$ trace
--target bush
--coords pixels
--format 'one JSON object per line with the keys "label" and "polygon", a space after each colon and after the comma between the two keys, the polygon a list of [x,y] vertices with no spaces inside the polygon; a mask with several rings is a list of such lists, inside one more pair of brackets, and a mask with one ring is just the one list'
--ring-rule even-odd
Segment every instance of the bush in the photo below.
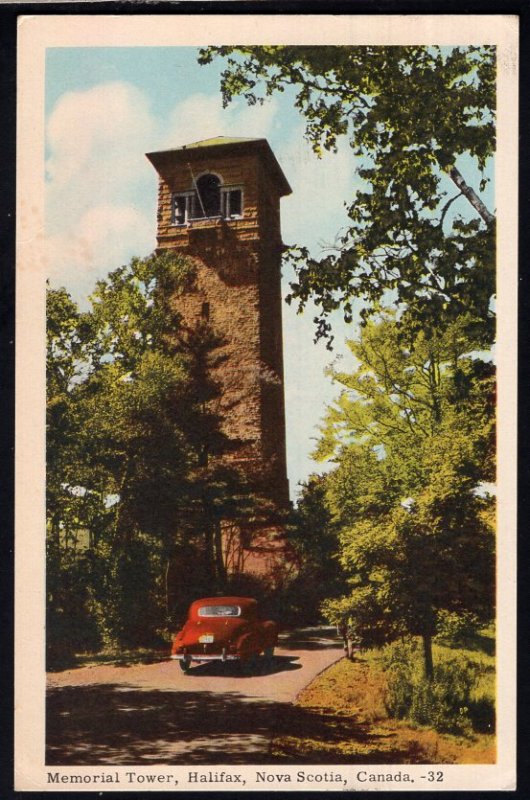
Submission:
{"label": "bush", "polygon": [[473,730],[479,733],[490,734],[495,731],[496,721],[496,717],[494,705],[492,699],[486,696],[482,696],[478,698],[470,701],[469,714],[472,721]]}
{"label": "bush", "polygon": [[[440,732],[469,735],[473,731],[475,711],[472,695],[478,676],[477,666],[461,655],[454,655],[435,664],[433,681],[427,681],[424,676],[422,651],[418,641],[414,641],[401,644],[394,644],[386,647],[383,652],[383,664],[387,673],[388,688],[385,704],[390,715],[399,719],[406,719],[421,725],[430,725]],[[482,725],[486,724],[491,712],[484,707],[485,700],[483,697],[480,712],[483,719]]]}
{"label": "bush", "polygon": [[100,642],[99,632],[95,621],[89,610],[89,592],[88,587],[91,577],[91,562],[85,557],[74,557],[69,552],[61,553],[54,546],[49,544],[47,550],[46,644],[46,669],[51,670],[64,669],[75,664],[75,653],[85,650],[98,649]]}
{"label": "bush", "polygon": [[162,572],[159,543],[154,538],[137,531],[123,551],[113,554],[111,546],[100,546],[97,555],[98,576],[93,582],[89,606],[91,614],[96,621],[103,649],[110,652],[139,647],[151,647],[160,644],[158,632],[165,621],[164,596],[164,587],[159,577]]}
{"label": "bush", "polygon": [[479,626],[479,621],[475,614],[466,612],[458,613],[446,611],[440,611],[438,614],[437,627],[437,640],[445,643],[449,646],[458,646],[464,644],[476,634]]}

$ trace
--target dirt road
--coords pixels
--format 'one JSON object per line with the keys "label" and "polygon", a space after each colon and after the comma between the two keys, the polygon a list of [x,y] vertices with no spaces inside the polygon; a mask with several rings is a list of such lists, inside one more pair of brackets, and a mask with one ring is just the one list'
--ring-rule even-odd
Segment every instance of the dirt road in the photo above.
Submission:
{"label": "dirt road", "polygon": [[47,764],[165,764],[267,763],[270,739],[279,715],[285,712],[300,691],[319,673],[342,656],[342,647],[331,629],[305,629],[282,636],[272,665],[252,676],[242,676],[233,665],[214,663],[196,666],[185,676],[176,662],[165,660],[155,663],[126,666],[92,666],[48,675],[47,710]]}

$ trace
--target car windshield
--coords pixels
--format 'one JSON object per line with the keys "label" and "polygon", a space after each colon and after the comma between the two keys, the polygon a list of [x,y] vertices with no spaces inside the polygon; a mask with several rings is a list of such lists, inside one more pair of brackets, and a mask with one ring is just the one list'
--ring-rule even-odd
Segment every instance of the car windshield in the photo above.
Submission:
{"label": "car windshield", "polygon": [[241,610],[239,606],[235,605],[210,605],[206,606],[199,607],[198,613],[199,617],[235,617],[240,616]]}

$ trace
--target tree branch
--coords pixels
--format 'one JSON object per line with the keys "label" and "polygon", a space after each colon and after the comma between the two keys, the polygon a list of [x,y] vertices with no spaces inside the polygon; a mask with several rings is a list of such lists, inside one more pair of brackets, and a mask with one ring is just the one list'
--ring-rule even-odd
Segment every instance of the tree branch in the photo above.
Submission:
{"label": "tree branch", "polygon": [[450,207],[453,202],[463,195],[463,194],[460,190],[460,192],[448,201],[443,207],[440,219],[440,228],[442,228],[443,224],[446,214]]}
{"label": "tree branch", "polygon": [[475,209],[480,216],[487,225],[491,225],[495,219],[494,215],[491,214],[475,192],[466,182],[461,174],[456,167],[452,166],[448,170],[449,175],[457,187]]}

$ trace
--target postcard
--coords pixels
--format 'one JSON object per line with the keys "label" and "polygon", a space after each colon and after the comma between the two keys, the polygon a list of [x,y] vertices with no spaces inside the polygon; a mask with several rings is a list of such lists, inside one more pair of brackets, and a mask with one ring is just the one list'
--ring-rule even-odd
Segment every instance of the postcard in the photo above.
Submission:
{"label": "postcard", "polygon": [[515,614],[517,270],[518,17],[507,15],[118,15],[21,15],[18,25],[16,552],[16,703],[15,786],[18,791],[85,792],[515,790]]}

